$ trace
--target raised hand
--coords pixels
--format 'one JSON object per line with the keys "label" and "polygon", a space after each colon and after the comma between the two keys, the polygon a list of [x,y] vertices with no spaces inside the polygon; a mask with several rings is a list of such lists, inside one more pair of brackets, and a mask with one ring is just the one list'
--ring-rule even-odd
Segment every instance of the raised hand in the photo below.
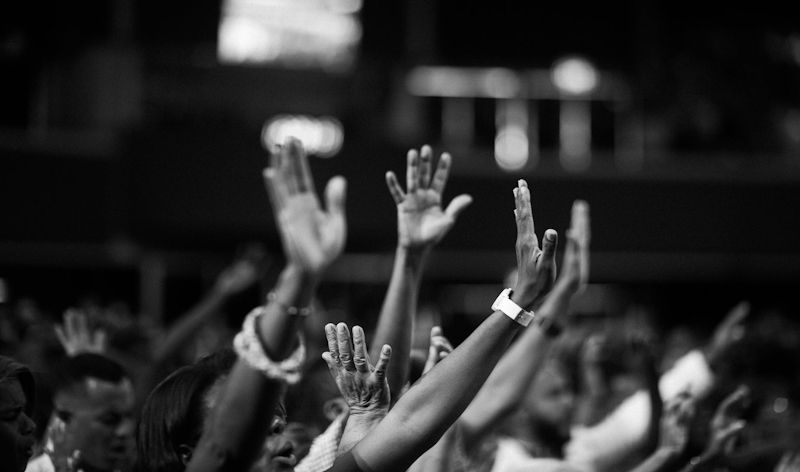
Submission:
{"label": "raised hand", "polygon": [[709,442],[706,449],[706,454],[720,455],[732,453],[735,446],[736,438],[745,426],[745,421],[739,419],[744,409],[749,404],[749,390],[746,386],[742,385],[720,403],[710,424],[710,435]]}
{"label": "raised hand", "polygon": [[313,275],[320,275],[343,251],[346,240],[345,200],[346,196],[346,180],[339,176],[332,178],[328,183],[325,190],[326,210],[322,209],[315,190],[306,155],[301,142],[294,138],[287,138],[285,144],[272,153],[270,167],[264,170],[264,178],[278,225],[283,245],[284,252],[290,263]]}
{"label": "raised hand", "polygon": [[232,295],[240,292],[251,286],[258,280],[260,268],[259,260],[262,257],[243,257],[233,263],[220,273],[217,278],[215,288],[221,293],[225,295]]}
{"label": "raised hand", "polygon": [[424,375],[449,354],[453,351],[453,347],[449,340],[444,336],[441,327],[436,326],[431,329],[429,352],[422,374]]}
{"label": "raised hand", "polygon": [[390,171],[386,173],[387,186],[398,208],[398,224],[399,246],[408,249],[426,249],[440,241],[453,225],[457,217],[473,200],[469,195],[463,194],[456,197],[442,210],[442,196],[448,177],[452,157],[447,152],[441,155],[434,174],[432,176],[432,148],[425,144],[419,153],[415,150],[410,150],[407,155],[406,192],[402,189],[394,172]]}
{"label": "raised hand", "polygon": [[55,324],[54,328],[57,338],[66,352],[70,357],[83,353],[95,353],[102,354],[106,352],[106,332],[100,328],[93,331],[89,328],[87,317],[83,312],[77,309],[71,308],[66,310],[63,316],[63,325]]}
{"label": "raised hand", "polygon": [[782,457],[780,461],[775,468],[774,472],[800,472],[800,453],[792,451],[787,451]]}
{"label": "raised hand", "polygon": [[540,249],[535,230],[531,207],[530,192],[525,180],[520,179],[517,186],[513,191],[515,198],[515,212],[517,227],[516,254],[517,258],[517,281],[513,297],[517,303],[525,309],[529,309],[536,304],[552,289],[556,276],[555,254],[557,245],[557,233],[553,230],[547,230],[544,235],[543,248]]}
{"label": "raised hand", "polygon": [[737,342],[745,335],[745,322],[751,311],[750,303],[746,301],[742,301],[732,308],[726,316],[715,329],[706,348],[706,355],[710,362],[714,362],[726,351],[728,347]]}
{"label": "raised hand", "polygon": [[557,282],[558,286],[563,285],[568,292],[573,293],[583,288],[588,281],[589,271],[589,252],[590,232],[589,207],[587,203],[577,199],[573,204],[571,212],[571,223],[567,233],[567,241],[563,258],[562,273]]}
{"label": "raised hand", "polygon": [[689,438],[690,427],[696,411],[695,402],[688,392],[682,392],[666,403],[664,407],[664,412],[660,422],[659,448],[676,455],[682,454],[686,448]]}
{"label": "raised hand", "polygon": [[350,410],[351,415],[384,413],[388,411],[390,403],[390,393],[388,383],[386,379],[386,370],[391,354],[391,349],[390,345],[384,345],[380,352],[380,357],[375,367],[370,363],[363,329],[356,325],[352,331],[353,336],[352,345],[348,327],[344,322],[337,325],[331,324],[326,325],[325,329],[329,350],[322,355],[327,364],[332,375]]}

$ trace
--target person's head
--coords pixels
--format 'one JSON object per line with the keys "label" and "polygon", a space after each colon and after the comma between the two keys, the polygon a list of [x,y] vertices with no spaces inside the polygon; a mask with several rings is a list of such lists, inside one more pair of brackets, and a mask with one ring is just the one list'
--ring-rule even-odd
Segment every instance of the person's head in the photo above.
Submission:
{"label": "person's head", "polygon": [[530,426],[536,438],[548,444],[563,444],[568,440],[570,428],[575,408],[575,383],[572,374],[563,362],[556,359],[547,359],[531,384],[526,397],[524,406],[530,421]]}
{"label": "person's head", "polygon": [[[225,349],[214,353],[201,359],[194,364],[180,368],[165,379],[152,391],[144,405],[137,430],[137,452],[138,470],[142,472],[182,472],[189,462],[203,432],[204,425],[217,400],[225,381],[237,358],[233,350]],[[286,423],[285,411],[281,406],[272,418],[267,419],[271,424],[270,434],[265,444],[265,450],[257,465],[260,471],[281,470],[294,470],[293,445],[282,436]]]}
{"label": "person's head", "polygon": [[53,396],[54,412],[48,432],[57,455],[71,455],[75,451],[80,451],[82,461],[89,467],[101,470],[124,470],[129,468],[134,450],[134,420],[135,396],[131,380],[122,367],[116,362],[100,354],[84,353],[69,358],[61,370]]}
{"label": "person's head", "polygon": [[35,388],[33,375],[27,368],[9,358],[0,356],[0,464],[3,464],[3,470],[18,472],[24,471],[33,452],[35,424],[31,419],[34,405],[34,396]]}

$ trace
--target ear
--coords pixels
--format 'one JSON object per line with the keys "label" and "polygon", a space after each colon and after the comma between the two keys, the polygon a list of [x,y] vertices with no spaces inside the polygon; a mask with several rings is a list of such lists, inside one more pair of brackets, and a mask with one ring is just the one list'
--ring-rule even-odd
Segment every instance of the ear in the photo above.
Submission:
{"label": "ear", "polygon": [[193,452],[193,448],[185,444],[181,444],[177,451],[179,455],[184,466],[188,465],[191,458]]}

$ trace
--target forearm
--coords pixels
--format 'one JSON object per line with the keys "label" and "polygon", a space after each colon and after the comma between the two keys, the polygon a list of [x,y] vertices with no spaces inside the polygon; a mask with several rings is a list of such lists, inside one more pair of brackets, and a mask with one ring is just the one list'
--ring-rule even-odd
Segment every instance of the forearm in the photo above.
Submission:
{"label": "forearm", "polygon": [[644,461],[629,472],[662,472],[674,470],[680,455],[670,449],[659,448]]}
{"label": "forearm", "polygon": [[[470,437],[480,437],[504,418],[518,409],[540,367],[551,344],[551,339],[538,327],[535,320],[502,357],[474,400],[463,414],[460,420],[464,426],[465,433]],[[560,318],[567,309],[568,292],[557,288],[546,298],[537,312],[535,316],[545,316],[554,319]]]}
{"label": "forearm", "polygon": [[153,358],[153,363],[157,366],[169,359],[189,341],[203,324],[221,308],[226,299],[225,295],[215,287],[198,303],[188,312],[181,316],[168,330],[164,338],[154,347]]}
{"label": "forearm", "polygon": [[495,312],[474,331],[463,343],[409,389],[381,423],[357,446],[359,455],[375,470],[405,470],[426,450],[432,446],[463,412],[472,400],[508,345],[520,326],[501,312]]}
{"label": "forearm", "polygon": [[387,378],[392,396],[392,403],[396,402],[403,387],[408,380],[409,372],[409,363],[414,323],[421,275],[428,251],[411,251],[401,247],[397,247],[392,274],[386,296],[384,300],[371,347],[370,357],[376,360],[379,356],[381,347],[385,344],[392,346],[392,367],[387,373]]}
{"label": "forearm", "polygon": [[[205,426],[203,435],[187,468],[187,472],[232,470],[246,470],[259,452],[269,432],[270,419],[278,403],[284,383],[269,378],[240,359],[229,374],[215,406]],[[310,304],[316,285],[316,279],[293,267],[287,267],[281,274],[275,290],[276,298],[267,304],[263,313],[258,317],[256,329],[266,355],[273,361],[279,361],[288,357],[296,346],[298,327],[302,320],[300,316],[288,314],[287,306],[302,308]]]}
{"label": "forearm", "polygon": [[536,326],[529,326],[518,340],[514,342],[492,372],[485,383],[459,420],[469,437],[480,437],[518,408],[541,365],[550,342]]}
{"label": "forearm", "polygon": [[337,457],[347,452],[359,442],[386,416],[387,410],[382,410],[375,412],[354,413],[352,412],[348,415],[336,455]]}

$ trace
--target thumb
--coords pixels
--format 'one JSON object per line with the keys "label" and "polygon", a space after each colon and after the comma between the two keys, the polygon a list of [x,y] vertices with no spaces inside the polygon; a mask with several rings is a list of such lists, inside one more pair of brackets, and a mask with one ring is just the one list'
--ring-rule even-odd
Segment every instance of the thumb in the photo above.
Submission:
{"label": "thumb", "polygon": [[333,215],[344,216],[345,212],[346,195],[347,183],[345,178],[341,176],[336,176],[331,179],[326,186],[325,192],[326,206],[327,211]]}
{"label": "thumb", "polygon": [[445,214],[454,219],[456,219],[461,212],[468,206],[472,203],[472,196],[465,194],[463,194],[456,197],[450,202],[445,210]]}

